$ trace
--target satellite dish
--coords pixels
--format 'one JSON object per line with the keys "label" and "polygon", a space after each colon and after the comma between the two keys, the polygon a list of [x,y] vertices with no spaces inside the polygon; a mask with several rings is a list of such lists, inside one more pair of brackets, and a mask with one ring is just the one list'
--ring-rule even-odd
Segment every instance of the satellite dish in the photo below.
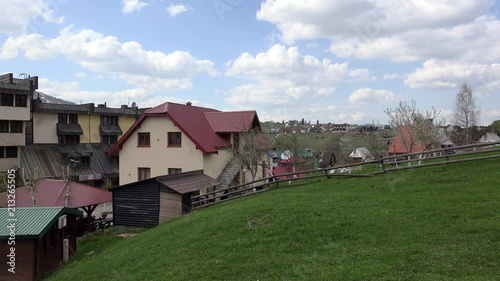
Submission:
{"label": "satellite dish", "polygon": [[133,102],[131,106],[134,108],[137,106],[136,102]]}
{"label": "satellite dish", "polygon": [[281,155],[280,154],[282,160],[286,160],[290,159],[293,155],[289,150],[284,151]]}

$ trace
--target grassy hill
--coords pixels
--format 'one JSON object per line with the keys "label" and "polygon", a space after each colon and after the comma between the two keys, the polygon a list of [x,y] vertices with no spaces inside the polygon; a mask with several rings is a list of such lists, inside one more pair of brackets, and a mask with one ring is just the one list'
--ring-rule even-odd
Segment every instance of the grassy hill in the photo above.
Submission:
{"label": "grassy hill", "polygon": [[372,178],[332,179],[298,187],[282,187],[260,194],[203,209],[143,232],[134,237],[120,238],[115,235],[117,231],[131,231],[123,228],[116,228],[105,233],[97,233],[83,240],[78,249],[79,253],[67,266],[52,275],[49,280],[296,280],[498,280],[500,253],[500,160],[483,161],[397,172]]}

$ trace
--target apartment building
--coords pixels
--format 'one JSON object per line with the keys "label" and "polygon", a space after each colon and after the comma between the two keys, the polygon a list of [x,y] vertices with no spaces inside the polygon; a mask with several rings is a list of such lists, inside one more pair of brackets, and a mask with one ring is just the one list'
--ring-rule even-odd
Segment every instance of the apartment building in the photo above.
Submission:
{"label": "apartment building", "polygon": [[21,166],[31,173],[37,173],[42,177],[62,178],[64,169],[69,173],[72,180],[99,187],[105,179],[111,179],[114,183],[118,182],[119,163],[118,155],[106,155],[111,148],[121,137],[124,131],[127,131],[144,110],[134,106],[123,105],[119,108],[110,108],[105,104],[100,104],[96,106],[92,103],[78,105],[71,103],[48,103],[38,97],[33,100],[32,117],[30,126],[31,130],[28,134],[30,142],[21,152],[22,157]]}
{"label": "apartment building", "polygon": [[0,75],[0,171],[4,171],[10,169],[16,169],[20,167],[20,156],[21,148],[25,146],[26,142],[26,131],[25,129],[26,123],[30,121],[31,115],[31,101],[33,94],[38,87],[38,77],[27,77],[23,79],[14,78],[12,73]]}

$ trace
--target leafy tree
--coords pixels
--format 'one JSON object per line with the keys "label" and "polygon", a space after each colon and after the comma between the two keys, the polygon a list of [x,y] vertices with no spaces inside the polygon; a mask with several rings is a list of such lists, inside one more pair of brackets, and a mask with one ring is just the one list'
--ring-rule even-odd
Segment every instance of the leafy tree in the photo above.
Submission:
{"label": "leafy tree", "polygon": [[493,121],[491,125],[489,126],[490,131],[494,132],[498,135],[500,135],[500,120],[495,120],[497,121]]}
{"label": "leafy tree", "polygon": [[459,126],[465,129],[466,137],[466,142],[469,143],[472,141],[471,134],[471,128],[477,125],[479,119],[480,111],[477,105],[472,89],[465,82],[456,96],[454,115],[453,114],[454,124]]}

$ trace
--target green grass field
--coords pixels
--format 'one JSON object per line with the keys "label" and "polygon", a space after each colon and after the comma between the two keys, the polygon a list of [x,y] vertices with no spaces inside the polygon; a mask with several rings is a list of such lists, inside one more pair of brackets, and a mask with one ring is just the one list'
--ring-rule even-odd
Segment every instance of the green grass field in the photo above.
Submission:
{"label": "green grass field", "polygon": [[369,178],[360,178],[324,180],[307,185],[289,187],[285,185],[261,194],[224,203],[203,209],[127,238],[117,237],[120,232],[137,231],[124,228],[110,229],[81,240],[76,257],[62,269],[50,276],[48,280],[302,280],[497,280],[500,269],[500,160],[482,161],[402,171]]}

